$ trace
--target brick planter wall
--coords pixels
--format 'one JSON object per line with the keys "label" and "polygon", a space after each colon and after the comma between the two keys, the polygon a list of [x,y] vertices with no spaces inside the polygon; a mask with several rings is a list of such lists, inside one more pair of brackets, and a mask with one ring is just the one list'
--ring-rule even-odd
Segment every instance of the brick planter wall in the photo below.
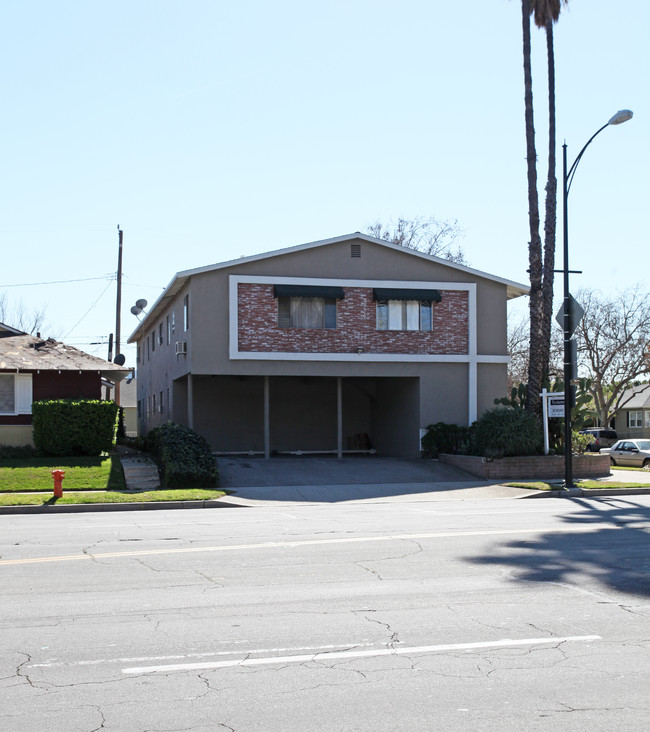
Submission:
{"label": "brick planter wall", "polygon": [[[565,462],[564,456],[551,455],[544,456],[509,457],[488,461],[482,457],[459,455],[453,455],[441,454],[440,458],[441,462],[460,468],[483,479],[489,480],[532,479],[564,479]],[[572,460],[573,474],[575,478],[594,478],[609,475],[610,471],[610,460],[608,455],[574,455]]]}

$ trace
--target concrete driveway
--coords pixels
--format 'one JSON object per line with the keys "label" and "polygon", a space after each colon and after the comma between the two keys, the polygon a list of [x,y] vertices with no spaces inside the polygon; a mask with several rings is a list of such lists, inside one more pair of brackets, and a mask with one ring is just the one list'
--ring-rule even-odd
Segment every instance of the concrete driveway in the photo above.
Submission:
{"label": "concrete driveway", "polygon": [[332,456],[281,457],[266,460],[255,457],[219,457],[220,486],[233,492],[225,501],[245,505],[249,505],[365,501],[414,501],[467,498],[472,499],[495,497],[521,497],[529,495],[531,491],[503,486],[493,482],[483,481],[460,469],[432,460],[417,459],[413,460],[367,456],[344,457],[340,460]]}

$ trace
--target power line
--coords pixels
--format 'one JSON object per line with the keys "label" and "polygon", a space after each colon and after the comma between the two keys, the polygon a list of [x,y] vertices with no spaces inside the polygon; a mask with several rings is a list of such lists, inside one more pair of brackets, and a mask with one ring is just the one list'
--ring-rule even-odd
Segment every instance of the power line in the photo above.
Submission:
{"label": "power line", "polygon": [[107,285],[96,300],[92,303],[90,307],[86,312],[79,320],[62,339],[64,341],[68,336],[84,319],[89,313],[97,304],[101,298],[112,284],[112,280],[110,280]]}
{"label": "power line", "polygon": [[115,273],[109,273],[100,277],[96,277],[80,279],[62,280],[58,281],[42,282],[31,283],[9,284],[0,285],[0,288],[33,286],[81,282],[109,279],[109,282],[114,280],[116,276]]}

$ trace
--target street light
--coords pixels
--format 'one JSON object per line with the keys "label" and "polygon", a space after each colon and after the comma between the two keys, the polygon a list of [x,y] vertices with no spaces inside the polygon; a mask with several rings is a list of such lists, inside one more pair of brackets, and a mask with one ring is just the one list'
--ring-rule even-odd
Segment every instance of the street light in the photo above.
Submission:
{"label": "street light", "polygon": [[574,365],[571,350],[571,340],[572,332],[570,295],[569,288],[568,217],[568,197],[572,181],[579,163],[586,149],[598,134],[611,125],[617,125],[627,121],[632,118],[633,114],[632,110],[620,110],[587,141],[567,172],[567,144],[563,143],[563,245],[564,265],[563,269],[564,283],[563,327],[564,335],[564,384],[565,458],[565,479],[564,484],[566,489],[574,487],[572,471],[572,440],[571,419],[572,397],[571,380]]}

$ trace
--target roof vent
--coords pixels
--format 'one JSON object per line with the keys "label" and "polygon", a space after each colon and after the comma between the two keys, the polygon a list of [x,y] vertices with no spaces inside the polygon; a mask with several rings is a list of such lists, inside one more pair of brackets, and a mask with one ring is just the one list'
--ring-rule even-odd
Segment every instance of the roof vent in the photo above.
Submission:
{"label": "roof vent", "polygon": [[350,254],[351,258],[360,258],[361,256],[361,244],[357,243],[352,243],[351,246]]}

